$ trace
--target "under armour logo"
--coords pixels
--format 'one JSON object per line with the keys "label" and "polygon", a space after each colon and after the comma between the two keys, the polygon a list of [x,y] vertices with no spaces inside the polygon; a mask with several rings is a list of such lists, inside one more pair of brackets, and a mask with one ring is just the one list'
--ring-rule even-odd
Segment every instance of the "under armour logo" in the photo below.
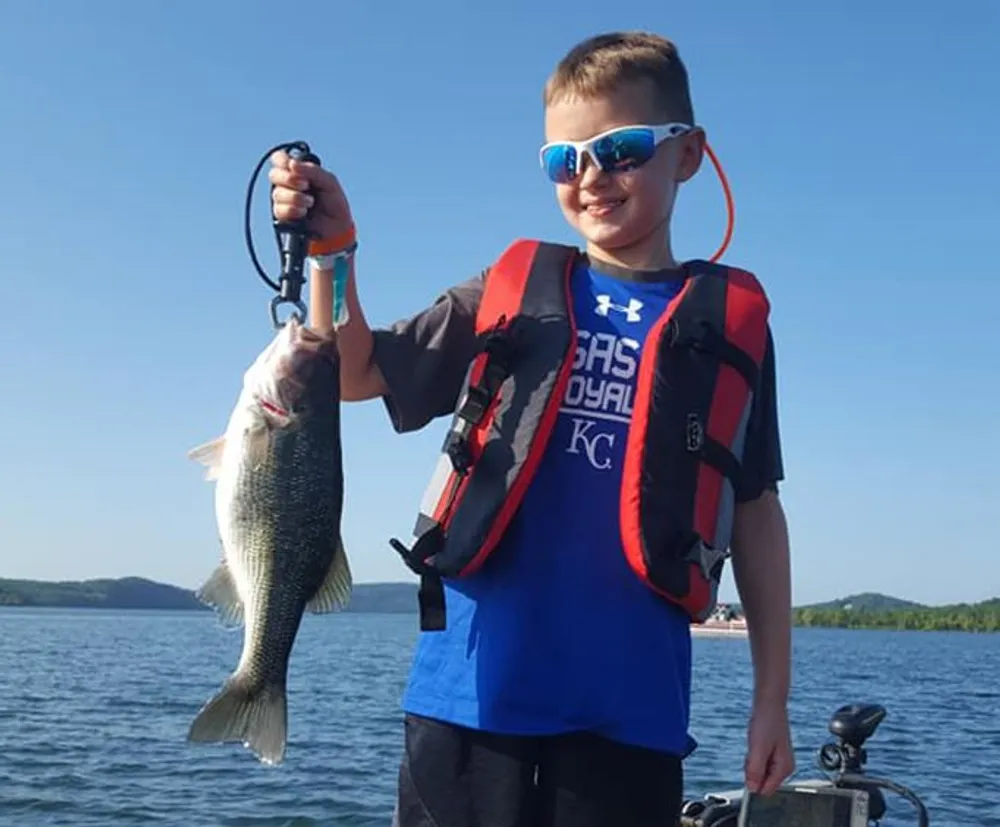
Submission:
{"label": "under armour logo", "polygon": [[631,297],[627,306],[614,303],[612,303],[610,295],[604,294],[596,297],[597,303],[594,312],[598,315],[607,317],[610,311],[614,310],[625,314],[627,322],[637,322],[642,319],[638,311],[643,307],[643,302]]}

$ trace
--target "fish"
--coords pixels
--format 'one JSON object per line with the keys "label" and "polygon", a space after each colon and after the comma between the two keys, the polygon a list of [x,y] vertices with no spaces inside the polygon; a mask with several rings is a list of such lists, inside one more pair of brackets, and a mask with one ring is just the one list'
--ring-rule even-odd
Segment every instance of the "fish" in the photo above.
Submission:
{"label": "fish", "polygon": [[288,737],[287,675],[292,650],[305,612],[323,614],[346,609],[353,591],[352,575],[341,532],[344,492],[341,434],[339,356],[335,331],[320,335],[292,316],[244,373],[242,387],[222,436],[192,449],[187,456],[207,468],[205,477],[215,483],[214,508],[223,558],[195,595],[214,610],[223,626],[243,630],[243,648],[238,664],[215,695],[205,703],[189,725],[188,742],[240,742],[265,765],[283,763]]}

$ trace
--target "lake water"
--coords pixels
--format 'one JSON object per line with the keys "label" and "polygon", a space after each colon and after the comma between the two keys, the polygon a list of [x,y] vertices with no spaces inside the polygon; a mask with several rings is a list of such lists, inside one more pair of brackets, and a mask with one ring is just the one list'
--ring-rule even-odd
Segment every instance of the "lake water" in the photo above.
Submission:
{"label": "lake water", "polygon": [[[184,738],[191,718],[237,661],[242,635],[224,632],[210,613],[126,612],[0,609],[0,825],[149,826],[304,827],[315,825],[389,827],[401,740],[399,700],[415,635],[416,616],[349,615],[305,619],[292,662],[290,678],[290,739],[284,765],[264,768],[239,745],[188,745]],[[869,769],[913,787],[929,807],[932,825],[1000,825],[1000,635],[799,629],[794,632],[795,671],[791,715],[800,775],[815,774],[815,751],[826,737],[827,716],[842,703],[868,699],[888,706],[889,715],[869,745]],[[740,786],[746,718],[751,688],[748,646],[744,639],[695,639],[693,731],[701,746],[686,764],[688,796]],[[887,825],[915,824],[908,803],[890,795]]]}

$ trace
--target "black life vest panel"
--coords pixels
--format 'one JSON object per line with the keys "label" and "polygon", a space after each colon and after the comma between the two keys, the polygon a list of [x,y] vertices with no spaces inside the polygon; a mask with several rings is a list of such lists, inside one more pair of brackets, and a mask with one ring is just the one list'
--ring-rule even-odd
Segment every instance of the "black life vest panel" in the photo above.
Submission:
{"label": "black life vest panel", "polygon": [[[702,623],[715,609],[718,585],[727,558],[748,420],[767,343],[770,303],[756,278],[749,272],[697,260],[685,265],[685,285],[651,328],[642,350],[624,462],[619,509],[621,537],[630,568],[656,593],[685,610],[693,622]],[[479,569],[494,551],[515,514],[547,446],[569,383],[577,342],[569,279],[580,251],[573,247],[520,239],[507,248],[488,273],[475,324],[481,347],[470,363],[438,465],[425,494],[416,523],[412,548],[389,541],[420,578],[421,629],[445,628],[442,577],[466,577]]]}

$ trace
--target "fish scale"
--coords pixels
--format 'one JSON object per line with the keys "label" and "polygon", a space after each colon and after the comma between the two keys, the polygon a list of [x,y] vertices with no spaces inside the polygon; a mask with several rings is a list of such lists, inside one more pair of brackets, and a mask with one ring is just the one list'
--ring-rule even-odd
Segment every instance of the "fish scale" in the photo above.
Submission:
{"label": "fish scale", "polygon": [[216,479],[216,515],[224,560],[198,592],[199,599],[215,607],[226,625],[244,624],[244,644],[237,667],[217,694],[200,710],[189,730],[189,741],[240,741],[267,764],[283,761],[287,738],[286,680],[289,662],[304,612],[325,613],[346,607],[353,584],[340,533],[343,502],[343,478],[340,434],[339,361],[336,357],[335,333],[323,338],[292,321],[287,324],[245,375],[243,388],[223,437],[194,450],[191,455],[209,467],[209,479]]}

